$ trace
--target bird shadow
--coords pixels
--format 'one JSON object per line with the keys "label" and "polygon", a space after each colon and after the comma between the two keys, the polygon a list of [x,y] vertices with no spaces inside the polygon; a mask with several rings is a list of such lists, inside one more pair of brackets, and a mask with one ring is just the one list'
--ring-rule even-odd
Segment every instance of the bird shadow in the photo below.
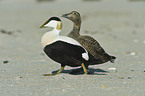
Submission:
{"label": "bird shadow", "polygon": [[[93,68],[89,68],[88,76],[89,75],[107,75],[108,71],[106,71],[102,69],[96,68],[98,69]],[[84,73],[82,68],[77,68],[77,69],[64,70],[60,73],[66,74],[77,75],[83,75],[83,73]],[[60,70],[56,70],[51,73],[55,73],[59,71]]]}

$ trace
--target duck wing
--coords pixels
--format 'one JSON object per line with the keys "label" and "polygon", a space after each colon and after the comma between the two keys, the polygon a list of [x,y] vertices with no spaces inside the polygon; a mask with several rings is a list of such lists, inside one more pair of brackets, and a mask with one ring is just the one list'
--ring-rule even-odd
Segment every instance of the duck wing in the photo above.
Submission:
{"label": "duck wing", "polygon": [[93,56],[90,58],[94,59],[97,59],[99,61],[96,63],[103,63],[111,60],[111,56],[107,54],[103,48],[101,46],[95,39],[90,36],[84,36],[86,35],[82,36],[79,36],[81,37],[77,38],[77,42],[78,40],[79,42],[89,53],[90,54]]}

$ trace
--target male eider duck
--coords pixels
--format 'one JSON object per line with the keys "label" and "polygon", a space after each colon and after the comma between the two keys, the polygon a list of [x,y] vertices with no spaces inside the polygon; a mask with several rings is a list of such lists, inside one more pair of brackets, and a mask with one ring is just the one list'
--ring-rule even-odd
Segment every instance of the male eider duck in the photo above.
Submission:
{"label": "male eider duck", "polygon": [[51,27],[54,29],[50,31],[45,33],[42,37],[41,41],[43,48],[44,51],[48,57],[57,62],[61,64],[61,69],[56,73],[48,74],[44,74],[44,76],[48,76],[55,75],[61,73],[66,65],[73,67],[82,66],[84,71],[84,74],[87,74],[86,63],[89,59],[88,52],[86,50],[80,43],[73,39],[69,37],[64,36],[60,36],[59,33],[60,33],[62,28],[62,24],[61,20],[57,17],[52,17],[44,23],[40,28],[44,28]]}
{"label": "male eider duck", "polygon": [[72,38],[76,40],[88,51],[89,55],[89,57],[90,57],[87,65],[91,65],[100,64],[110,61],[112,63],[114,63],[114,61],[116,58],[115,56],[111,56],[106,53],[105,51],[95,39],[90,36],[81,36],[79,32],[80,31],[81,23],[81,18],[80,14],[76,11],[73,11],[67,14],[63,14],[62,17],[66,18],[72,21],[73,23],[73,28],[72,30],[67,36]]}

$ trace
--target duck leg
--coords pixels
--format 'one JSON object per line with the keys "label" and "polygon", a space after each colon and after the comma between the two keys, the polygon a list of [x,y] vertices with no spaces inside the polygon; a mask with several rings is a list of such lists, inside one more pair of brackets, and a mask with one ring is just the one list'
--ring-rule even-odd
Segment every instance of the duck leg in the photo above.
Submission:
{"label": "duck leg", "polygon": [[81,64],[81,65],[84,71],[84,74],[87,74],[88,72],[88,68],[87,70],[83,62],[82,64]]}
{"label": "duck leg", "polygon": [[59,74],[64,70],[64,67],[61,67],[59,71],[55,73],[49,74],[42,74],[45,76],[51,76]]}
{"label": "duck leg", "polygon": [[71,74],[78,74],[80,72],[84,71],[84,67],[86,71],[87,69],[87,73],[90,74],[91,74],[89,71],[88,66],[86,66],[83,64],[82,63],[82,67],[77,69],[72,70],[70,73]]}

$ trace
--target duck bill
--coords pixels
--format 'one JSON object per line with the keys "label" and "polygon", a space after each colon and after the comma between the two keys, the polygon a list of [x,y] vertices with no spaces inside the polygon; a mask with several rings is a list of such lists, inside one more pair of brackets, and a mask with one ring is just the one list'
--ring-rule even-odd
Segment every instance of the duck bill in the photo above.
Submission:
{"label": "duck bill", "polygon": [[45,26],[47,22],[46,22],[38,28],[41,28],[39,29],[43,28],[47,28],[47,26]]}
{"label": "duck bill", "polygon": [[49,21],[48,19],[44,24],[39,27],[40,28],[48,28],[45,26]]}
{"label": "duck bill", "polygon": [[42,25],[38,28],[42,29],[40,28],[45,28],[44,25]]}
{"label": "duck bill", "polygon": [[60,17],[68,18],[67,15],[69,14],[64,14]]}

